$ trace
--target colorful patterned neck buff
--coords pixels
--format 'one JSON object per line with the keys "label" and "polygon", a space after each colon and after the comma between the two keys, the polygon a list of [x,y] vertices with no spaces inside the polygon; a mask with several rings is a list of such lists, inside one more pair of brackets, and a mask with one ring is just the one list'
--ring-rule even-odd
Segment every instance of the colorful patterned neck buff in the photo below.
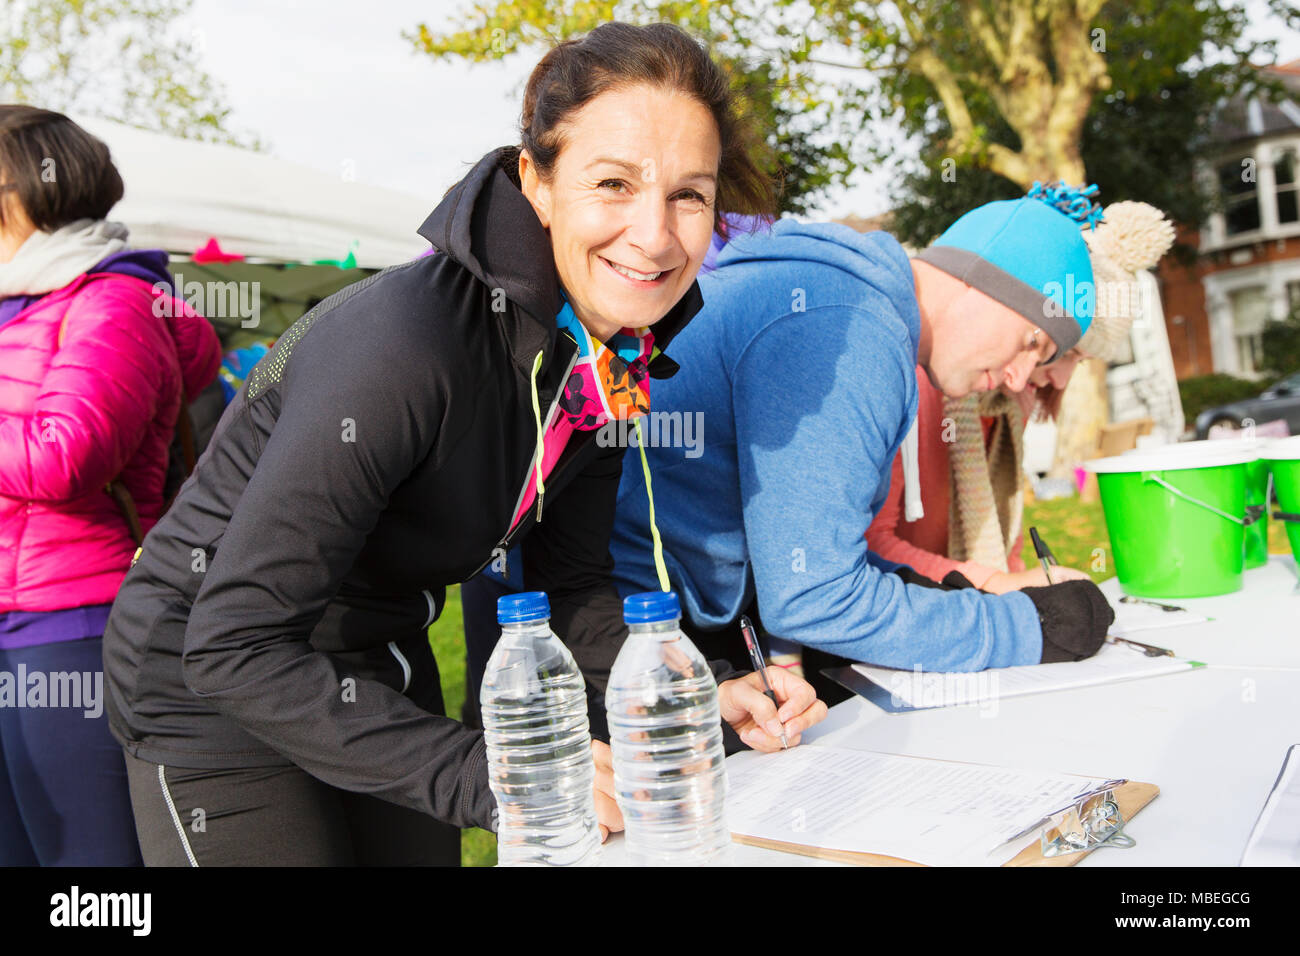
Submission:
{"label": "colorful patterned neck buff", "polygon": [[567,333],[578,345],[578,357],[559,404],[562,411],[575,429],[595,430],[612,420],[628,420],[650,413],[648,364],[657,352],[650,328],[634,329],[624,328],[604,344],[595,341],[576,317],[567,298],[556,319],[558,328]]}

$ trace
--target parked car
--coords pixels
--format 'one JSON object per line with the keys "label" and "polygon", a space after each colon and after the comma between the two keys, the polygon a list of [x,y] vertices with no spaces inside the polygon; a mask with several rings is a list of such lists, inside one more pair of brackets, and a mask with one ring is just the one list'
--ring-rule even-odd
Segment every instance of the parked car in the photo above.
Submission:
{"label": "parked car", "polygon": [[1210,430],[1223,428],[1240,429],[1250,424],[1259,425],[1279,420],[1285,421],[1290,435],[1300,434],[1300,372],[1296,372],[1276,383],[1257,397],[1206,409],[1196,419],[1196,438],[1203,439],[1209,437]]}

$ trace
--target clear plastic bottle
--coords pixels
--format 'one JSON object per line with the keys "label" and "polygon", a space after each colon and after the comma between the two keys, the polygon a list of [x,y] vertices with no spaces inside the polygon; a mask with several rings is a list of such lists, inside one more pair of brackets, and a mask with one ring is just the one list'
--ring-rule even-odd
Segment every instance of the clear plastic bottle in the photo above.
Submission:
{"label": "clear plastic bottle", "polygon": [[727,861],[730,838],[725,819],[726,775],[716,680],[700,652],[680,629],[680,606],[675,592],[650,592],[626,597],[623,610],[630,633],[613,666],[606,695],[617,801],[624,819],[627,859],[630,865],[718,865]]}
{"label": "clear plastic bottle", "polygon": [[571,654],[549,627],[549,601],[543,592],[530,592],[500,597],[497,616],[503,633],[486,667],[480,697],[491,789],[498,804],[498,865],[595,865],[601,846],[593,794],[594,774],[584,680]]}

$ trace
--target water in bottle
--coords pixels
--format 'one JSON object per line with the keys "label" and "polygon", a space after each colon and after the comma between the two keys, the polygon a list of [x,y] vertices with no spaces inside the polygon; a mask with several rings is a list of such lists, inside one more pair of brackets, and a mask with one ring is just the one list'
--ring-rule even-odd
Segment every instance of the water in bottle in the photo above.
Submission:
{"label": "water in bottle", "polygon": [[623,611],[630,633],[612,669],[606,696],[617,802],[624,818],[627,859],[631,865],[715,865],[725,862],[730,839],[725,820],[726,775],[716,680],[700,652],[680,629],[680,606],[675,592],[653,592],[626,597]]}
{"label": "water in bottle", "polygon": [[500,597],[497,612],[503,633],[486,667],[480,698],[491,789],[497,801],[498,863],[502,865],[592,865],[599,859],[600,839],[593,794],[594,775],[584,680],[571,654],[549,627],[549,601],[542,591]]}

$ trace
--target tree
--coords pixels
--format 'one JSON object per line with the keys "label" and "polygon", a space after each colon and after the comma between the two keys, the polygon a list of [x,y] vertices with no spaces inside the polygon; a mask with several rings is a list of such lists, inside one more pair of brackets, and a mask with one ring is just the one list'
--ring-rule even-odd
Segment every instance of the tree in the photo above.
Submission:
{"label": "tree", "polygon": [[835,109],[833,88],[806,68],[809,39],[799,33],[789,11],[794,5],[790,0],[775,0],[771,10],[753,0],[663,0],[502,0],[489,10],[477,7],[452,19],[450,29],[437,33],[424,22],[405,35],[419,51],[440,59],[461,58],[475,63],[494,60],[586,33],[610,19],[631,22],[672,21],[707,40],[715,57],[729,73],[742,105],[765,135],[754,160],[781,185],[780,211],[797,214],[810,213],[831,185],[845,182],[856,166],[851,153],[856,133],[849,116]]}
{"label": "tree", "polygon": [[[1152,203],[1177,221],[1193,227],[1201,224],[1218,200],[1196,175],[1197,162],[1218,148],[1209,131],[1214,105],[1254,87],[1268,94],[1282,93],[1280,85],[1259,73],[1252,60],[1272,59],[1272,42],[1257,43],[1246,39],[1247,12],[1244,6],[1197,3],[1192,0],[1126,0],[1102,5],[1088,34],[1107,64],[1107,77],[1094,97],[1078,137],[1087,181],[1097,183],[1104,203],[1133,198]],[[906,104],[904,129],[922,139],[921,158],[902,178],[895,194],[894,231],[917,247],[925,246],[964,210],[987,201],[1020,196],[1026,183],[1007,178],[985,150],[961,149],[935,91],[899,85],[894,91]],[[1104,366],[1099,361],[1081,365],[1066,396],[1060,422],[1056,474],[1066,473],[1074,463],[1092,456],[1098,431],[1108,418]],[[983,141],[1010,150],[1023,141],[1025,125],[1013,126],[987,91],[974,84],[963,89],[971,127],[980,131]],[[1295,23],[1295,11],[1288,4],[1272,3],[1272,9],[1282,22]],[[1041,178],[1064,178],[1050,171]]]}
{"label": "tree", "polygon": [[227,130],[229,108],[224,105],[218,84],[198,66],[202,45],[202,34],[184,32],[179,21],[190,10],[191,0],[11,0],[0,18],[0,98],[9,102],[30,104],[67,113],[85,113],[184,138],[259,148],[265,147],[257,137]]}
{"label": "tree", "polygon": [[[922,164],[911,180],[915,204],[898,212],[905,229],[929,234],[981,201],[1023,194],[1035,181],[1089,182],[1085,149],[1106,157],[1110,183],[1118,187],[1107,202],[1129,195],[1199,218],[1205,197],[1190,189],[1178,196],[1187,167],[1156,195],[1127,192],[1134,182],[1150,184],[1170,156],[1182,162],[1202,141],[1202,112],[1179,116],[1173,111],[1202,105],[1215,92],[1231,94],[1258,80],[1251,61],[1272,60],[1275,42],[1246,39],[1247,4],[1198,0],[861,0],[701,0],[688,3],[647,0],[502,0],[459,15],[449,32],[435,35],[423,24],[411,38],[431,55],[487,59],[545,41],[582,33],[609,19],[674,21],[708,39],[723,56],[740,63],[750,56],[773,64],[774,96],[796,116],[803,110],[831,103],[838,129],[858,129],[850,161],[890,161],[869,139],[871,127],[886,117],[901,116],[905,131],[923,138]],[[1077,369],[1061,422],[1058,463],[1090,458],[1107,412],[1104,366],[1089,361]],[[1300,26],[1300,12],[1286,0],[1267,0],[1267,7],[1285,26]],[[1150,128],[1130,125],[1157,116]]]}

